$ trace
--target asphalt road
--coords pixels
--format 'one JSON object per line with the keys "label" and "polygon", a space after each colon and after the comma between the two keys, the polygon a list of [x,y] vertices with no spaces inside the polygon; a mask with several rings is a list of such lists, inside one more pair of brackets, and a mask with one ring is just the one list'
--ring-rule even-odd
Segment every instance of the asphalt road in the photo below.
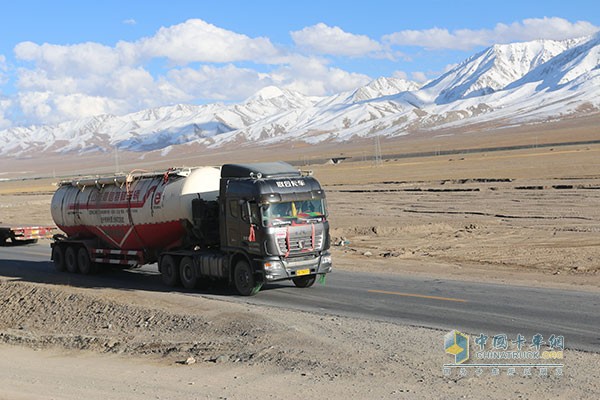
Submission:
{"label": "asphalt road", "polygon": [[[325,285],[317,284],[309,289],[297,289],[290,281],[268,285],[255,297],[241,297],[225,286],[218,286],[202,291],[180,291],[192,296],[200,296],[309,311],[327,315],[342,315],[445,330],[454,329],[477,336],[482,333],[488,336],[507,334],[509,339],[514,339],[521,333],[529,345],[534,334],[541,334],[546,342],[551,335],[563,336],[566,348],[600,353],[600,293],[469,282],[417,277],[397,274],[376,274],[336,271],[327,277]],[[108,270],[92,277],[56,272],[49,258],[50,251],[48,243],[16,247],[0,247],[0,275],[28,281],[87,287],[106,287],[166,292],[173,290],[162,285],[155,265],[133,270]]]}

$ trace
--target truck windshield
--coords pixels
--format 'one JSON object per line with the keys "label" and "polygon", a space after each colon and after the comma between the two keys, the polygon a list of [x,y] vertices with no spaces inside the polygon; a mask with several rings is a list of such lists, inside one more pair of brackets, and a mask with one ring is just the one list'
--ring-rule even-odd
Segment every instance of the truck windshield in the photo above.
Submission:
{"label": "truck windshield", "polygon": [[309,222],[320,220],[326,215],[324,202],[321,198],[316,200],[296,201],[284,202],[267,204],[262,207],[263,220],[265,226],[274,225],[280,225],[293,222],[293,221],[300,222],[300,221]]}

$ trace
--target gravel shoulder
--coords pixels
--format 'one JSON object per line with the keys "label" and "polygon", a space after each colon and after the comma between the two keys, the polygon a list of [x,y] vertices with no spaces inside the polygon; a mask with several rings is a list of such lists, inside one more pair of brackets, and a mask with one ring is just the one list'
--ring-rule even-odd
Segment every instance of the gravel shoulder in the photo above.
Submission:
{"label": "gravel shoulder", "polygon": [[114,289],[87,289],[31,283],[2,279],[0,283],[0,298],[4,299],[0,328],[0,349],[3,355],[0,362],[0,399],[41,398],[55,399],[158,398],[298,399],[307,397],[336,399],[355,398],[539,398],[564,397],[597,398],[600,363],[600,355],[566,350],[563,376],[492,376],[488,374],[461,378],[457,374],[447,377],[442,372],[442,364],[449,362],[442,346],[443,331],[336,316],[328,316],[218,300],[176,293],[125,292]]}

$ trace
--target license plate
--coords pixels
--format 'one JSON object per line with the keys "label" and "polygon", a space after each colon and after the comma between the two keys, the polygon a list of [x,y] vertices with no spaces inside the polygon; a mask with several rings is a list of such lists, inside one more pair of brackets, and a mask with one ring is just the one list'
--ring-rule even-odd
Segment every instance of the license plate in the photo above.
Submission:
{"label": "license plate", "polygon": [[296,272],[296,276],[300,276],[307,275],[310,273],[310,269],[304,269],[300,270],[297,270]]}

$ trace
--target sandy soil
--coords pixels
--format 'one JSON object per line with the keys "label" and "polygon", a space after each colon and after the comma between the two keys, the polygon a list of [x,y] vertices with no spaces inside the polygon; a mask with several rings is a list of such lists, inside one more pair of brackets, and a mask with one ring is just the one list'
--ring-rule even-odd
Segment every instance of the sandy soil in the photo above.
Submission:
{"label": "sandy soil", "polygon": [[[335,316],[327,316],[212,300],[175,293],[123,292],[111,289],[98,290],[58,287],[2,280],[0,284],[3,312],[0,318],[0,350],[3,356],[0,360],[0,399],[104,399],[109,398],[204,399],[225,398],[232,399],[379,398],[383,399],[478,398],[596,398],[599,393],[597,383],[600,373],[600,356],[568,350],[565,355],[563,375],[542,377],[473,375],[460,379],[456,373],[448,378],[442,371],[442,365],[449,361],[440,346],[445,332]],[[192,364],[184,365],[191,356],[196,361]]]}
{"label": "sandy soil", "polygon": [[404,271],[480,280],[496,280],[557,286],[569,284],[596,290],[600,287],[600,265],[597,261],[600,250],[600,172],[600,148],[564,148],[559,151],[539,150],[473,155],[455,158],[437,157],[385,163],[381,166],[342,164],[328,170],[317,171],[329,184],[327,188],[331,210],[332,236],[336,245],[334,253],[347,269],[374,268],[385,272]]}
{"label": "sandy soil", "polygon": [[[0,316],[0,399],[161,398],[333,398],[599,398],[600,355],[566,350],[564,375],[547,377],[493,376],[445,377],[441,365],[448,361],[441,344],[445,332],[373,321],[282,310],[173,293],[155,293],[36,284],[0,278],[0,300],[4,309]],[[475,280],[494,280],[519,284],[568,287],[596,291],[600,286],[600,211],[600,145],[390,160],[379,165],[361,162],[311,166],[317,178],[326,186],[330,211],[336,268],[421,274]],[[0,181],[0,220],[2,224],[51,223],[48,208],[52,190],[51,179],[13,183]],[[197,361],[189,366],[180,363],[191,357]]]}

